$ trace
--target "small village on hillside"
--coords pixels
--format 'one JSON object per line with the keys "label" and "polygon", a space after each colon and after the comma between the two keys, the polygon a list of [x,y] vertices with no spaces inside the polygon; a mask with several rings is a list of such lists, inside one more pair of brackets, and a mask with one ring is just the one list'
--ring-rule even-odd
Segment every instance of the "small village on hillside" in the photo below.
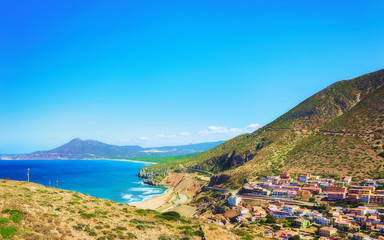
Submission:
{"label": "small village on hillside", "polygon": [[352,177],[348,176],[341,181],[305,174],[292,178],[287,172],[276,176],[266,176],[255,182],[246,182],[238,192],[233,192],[217,187],[206,187],[207,192],[216,192],[215,197],[224,199],[222,207],[218,203],[212,207],[212,214],[204,214],[205,208],[201,213],[200,218],[204,215],[207,222],[225,227],[245,239],[255,236],[267,239],[351,239],[359,240],[366,239],[377,239],[384,240],[384,179],[366,179],[360,182],[354,182]]}

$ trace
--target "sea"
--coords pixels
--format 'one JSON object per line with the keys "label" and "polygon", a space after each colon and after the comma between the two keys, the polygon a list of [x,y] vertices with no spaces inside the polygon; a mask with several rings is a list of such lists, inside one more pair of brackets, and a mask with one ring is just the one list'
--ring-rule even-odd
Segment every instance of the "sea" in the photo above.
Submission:
{"label": "sea", "polygon": [[155,196],[163,194],[168,189],[165,187],[147,185],[137,176],[141,167],[151,165],[151,163],[142,162],[111,160],[0,160],[0,179],[5,179],[27,181],[27,174],[29,169],[30,182],[41,184],[47,186],[84,193],[88,195],[121,203],[134,203],[144,201]]}

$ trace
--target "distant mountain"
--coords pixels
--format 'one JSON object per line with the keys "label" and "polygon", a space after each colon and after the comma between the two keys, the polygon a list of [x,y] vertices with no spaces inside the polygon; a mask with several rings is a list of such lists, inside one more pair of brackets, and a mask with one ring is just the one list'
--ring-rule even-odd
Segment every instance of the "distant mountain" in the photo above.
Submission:
{"label": "distant mountain", "polygon": [[4,155],[0,156],[0,159],[5,160],[47,160],[70,159],[123,159],[134,158],[157,157],[161,157],[183,155],[194,153],[203,152],[208,150],[222,143],[223,141],[194,144],[178,146],[170,146],[151,148],[143,148],[137,145],[129,146],[122,146],[112,145],[93,140],[83,140],[76,138],[61,146],[51,150],[45,151],[39,151],[28,154],[12,155]]}
{"label": "distant mountain", "polygon": [[384,69],[349,80],[345,80],[337,82],[310,97],[266,126],[250,134],[243,134],[195,157],[165,164],[160,164],[148,167],[152,169],[168,168],[175,169],[182,165],[218,173],[230,175],[232,184],[240,184],[244,179],[251,180],[260,175],[273,174],[281,172],[288,172],[294,174],[309,173],[318,175],[335,177],[339,179],[347,175],[362,179],[367,177],[384,178]]}

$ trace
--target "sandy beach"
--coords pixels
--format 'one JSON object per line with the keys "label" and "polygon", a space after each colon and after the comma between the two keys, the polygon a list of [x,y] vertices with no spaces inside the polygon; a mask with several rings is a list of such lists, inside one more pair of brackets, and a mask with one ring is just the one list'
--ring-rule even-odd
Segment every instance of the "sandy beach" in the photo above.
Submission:
{"label": "sandy beach", "polygon": [[138,203],[129,204],[135,206],[142,209],[148,209],[155,210],[163,206],[170,197],[173,192],[173,189],[169,188],[168,188],[164,194],[160,195],[154,197]]}

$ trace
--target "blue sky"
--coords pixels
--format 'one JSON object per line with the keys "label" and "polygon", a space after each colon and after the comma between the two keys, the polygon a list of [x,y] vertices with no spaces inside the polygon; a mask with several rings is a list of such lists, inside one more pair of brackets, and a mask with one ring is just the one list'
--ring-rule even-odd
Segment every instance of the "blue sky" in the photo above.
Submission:
{"label": "blue sky", "polygon": [[151,146],[174,145],[226,139],[266,124],[318,91],[336,81],[355,77],[384,67],[384,34],[383,1],[165,1],[6,1],[0,5],[0,153],[20,153],[56,147],[73,138],[94,139],[113,144]]}

